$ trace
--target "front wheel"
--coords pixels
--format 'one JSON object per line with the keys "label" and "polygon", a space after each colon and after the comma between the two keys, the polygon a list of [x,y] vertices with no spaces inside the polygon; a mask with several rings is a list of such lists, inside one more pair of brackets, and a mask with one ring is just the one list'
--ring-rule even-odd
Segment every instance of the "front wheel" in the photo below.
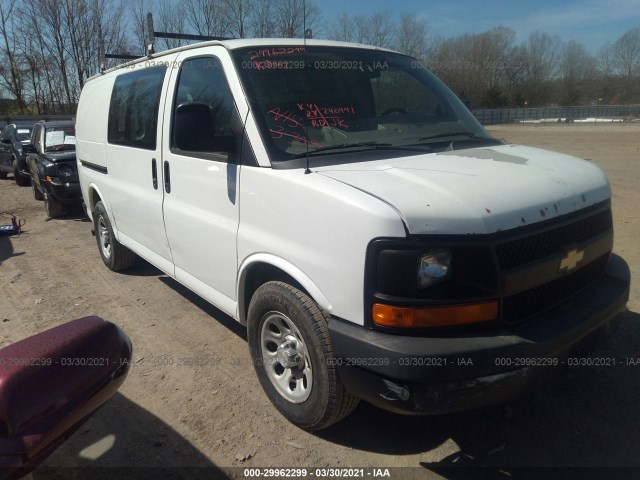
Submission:
{"label": "front wheel", "polygon": [[308,431],[320,430],[337,422],[348,415],[358,403],[358,399],[346,392],[336,369],[328,329],[328,317],[309,296],[292,286],[282,282],[270,281],[258,288],[251,299],[248,314],[248,340],[254,366],[260,382],[272,403],[289,421]]}
{"label": "front wheel", "polygon": [[36,181],[32,180],[31,183],[33,194],[35,200],[41,201],[45,198],[44,197],[42,193],[36,185]]}
{"label": "front wheel", "polygon": [[51,195],[45,192],[44,199],[44,204],[46,213],[48,218],[52,219],[61,216],[64,212],[64,208],[63,204],[59,201],[51,197]]}
{"label": "front wheel", "polygon": [[21,174],[18,168],[17,161],[15,158],[12,160],[14,175],[14,179],[15,183],[19,186],[28,186],[30,182],[30,181],[29,177],[26,177]]}
{"label": "front wheel", "polygon": [[93,216],[95,233],[98,246],[101,257],[104,263],[110,270],[115,271],[123,270],[132,266],[136,263],[137,256],[130,250],[118,242],[115,238],[106,210],[102,201],[96,203]]}

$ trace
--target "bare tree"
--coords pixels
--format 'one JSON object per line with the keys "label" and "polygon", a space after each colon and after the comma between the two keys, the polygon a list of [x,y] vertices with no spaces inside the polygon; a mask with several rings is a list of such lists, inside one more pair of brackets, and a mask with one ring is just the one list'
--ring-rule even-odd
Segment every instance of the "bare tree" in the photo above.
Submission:
{"label": "bare tree", "polygon": [[352,18],[348,14],[343,12],[337,19],[336,21],[332,22],[328,30],[328,37],[333,40],[349,42],[353,40],[354,28]]}
{"label": "bare tree", "polygon": [[313,29],[319,20],[320,14],[319,8],[313,1],[297,0],[278,0],[275,2],[276,20],[276,33],[280,36],[286,38],[303,38],[305,29]]}
{"label": "bare tree", "polygon": [[455,90],[459,96],[477,106],[500,107],[509,103],[509,92],[507,88],[510,69],[512,68],[515,32],[507,28],[500,27],[479,34],[463,35],[441,41],[434,47],[429,57],[428,63],[434,71],[438,75]]}
{"label": "bare tree", "polygon": [[259,38],[270,38],[276,36],[276,28],[277,21],[274,9],[273,9],[271,0],[254,0],[254,6],[252,18],[249,22],[253,36]]}
{"label": "bare tree", "polygon": [[414,19],[414,17],[405,13],[401,17],[397,31],[395,48],[400,51],[415,58],[424,59],[427,54],[427,28],[425,24]]}
{"label": "bare tree", "polygon": [[586,88],[589,81],[596,77],[597,73],[597,63],[594,57],[590,56],[585,47],[581,44],[574,41],[570,41],[564,47],[560,61],[560,75],[562,79],[562,95],[561,100],[564,105],[576,105],[585,102],[587,93]]}
{"label": "bare tree", "polygon": [[121,0],[23,0],[11,15],[15,26],[12,30],[13,54],[21,59],[22,73],[24,80],[24,98],[28,99],[31,109],[40,113],[73,113],[81,90],[87,78],[99,70],[99,44],[102,36],[108,48],[118,51],[126,48],[123,24]]}
{"label": "bare tree", "polygon": [[562,44],[560,38],[536,31],[531,34],[527,42],[522,46],[525,63],[525,84],[528,94],[528,104],[531,106],[540,106],[550,102],[551,94],[550,88],[552,80],[557,76],[559,61],[562,50]]}
{"label": "bare tree", "polygon": [[354,40],[361,43],[388,48],[393,47],[395,25],[391,11],[372,13],[371,15],[359,15],[354,17]]}
{"label": "bare tree", "polygon": [[623,87],[624,91],[623,100],[630,101],[640,95],[640,27],[636,27],[626,32],[617,40],[613,44],[605,46],[603,53],[604,66],[607,72],[622,79]]}
{"label": "bare tree", "polygon": [[71,109],[74,102],[73,90],[68,70],[69,66],[69,58],[67,52],[67,46],[69,42],[68,33],[65,16],[60,8],[57,0],[26,0],[26,3],[30,3],[33,7],[31,11],[34,16],[33,21],[38,22],[42,25],[46,59],[47,63],[55,65],[54,73],[56,82],[60,85],[63,96],[59,101],[64,114]]}
{"label": "bare tree", "polygon": [[329,28],[328,32],[329,38],[336,40],[354,42],[390,48],[394,45],[394,33],[396,25],[393,19],[393,15],[388,11],[370,14],[364,14],[352,16],[346,13],[342,13],[338,18],[338,21],[332,24]]}
{"label": "bare tree", "polygon": [[32,52],[37,51],[36,40],[33,35],[23,35],[23,30],[17,29],[13,31],[16,45],[16,51],[21,54],[24,60],[25,68],[23,73],[24,77],[25,91],[25,104],[33,106],[38,114],[44,113],[46,91],[43,80],[43,70],[40,65],[40,63]]}
{"label": "bare tree", "polygon": [[223,0],[223,4],[226,12],[228,24],[227,30],[230,35],[237,38],[244,38],[248,36],[249,32],[249,26],[250,20],[254,12],[255,4],[255,0]]}
{"label": "bare tree", "polygon": [[[158,31],[174,33],[186,33],[186,28],[185,15],[183,15],[183,7],[178,4],[173,4],[168,0],[161,0],[159,7],[159,14],[156,18],[154,14],[154,21],[158,20]],[[163,38],[162,43],[165,49],[170,49],[178,47],[182,45],[184,41],[177,39]]]}
{"label": "bare tree", "polygon": [[215,0],[185,0],[183,4],[188,25],[194,29],[197,34],[201,35],[222,37],[228,35],[230,31],[230,24],[228,6],[225,1]]}
{"label": "bare tree", "polygon": [[0,32],[3,44],[1,50],[3,55],[6,60],[0,68],[0,76],[3,85],[16,99],[20,113],[24,113],[26,104],[25,106],[23,87],[24,89],[22,74],[18,61],[14,53],[16,49],[15,40],[12,34],[9,20],[15,7],[15,0],[0,3]]}
{"label": "bare tree", "polygon": [[44,32],[44,27],[40,21],[36,2],[25,2],[17,13],[18,22],[16,26],[15,33],[21,46],[20,51],[29,66],[30,83],[33,90],[33,99],[36,103],[37,112],[45,114],[56,113],[55,105],[61,103],[60,91],[55,82],[55,74],[56,66],[47,54],[47,47]]}
{"label": "bare tree", "polygon": [[150,39],[150,35],[147,29],[147,14],[153,12],[154,8],[154,4],[152,0],[131,0],[128,4],[129,15],[132,23],[131,31],[134,38],[133,40],[134,46],[131,53],[138,53],[142,55],[146,54],[147,47]]}

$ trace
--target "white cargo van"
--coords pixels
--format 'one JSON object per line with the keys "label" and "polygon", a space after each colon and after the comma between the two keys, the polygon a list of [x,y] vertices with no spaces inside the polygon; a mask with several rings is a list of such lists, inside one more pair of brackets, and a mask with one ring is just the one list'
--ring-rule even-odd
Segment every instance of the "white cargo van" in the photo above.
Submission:
{"label": "white cargo van", "polygon": [[627,263],[612,253],[613,237],[609,182],[602,171],[591,162],[534,148],[506,144],[491,137],[456,96],[415,59],[390,51],[347,43],[277,39],[210,41],[143,58],[92,77],[83,88],[77,114],[77,155],[82,191],[103,261],[112,271],[128,268],[139,255],[246,326],[249,346],[257,375],[271,402],[292,422],[308,430],[324,428],[347,415],[360,399],[402,413],[446,413],[506,401],[553,378],[610,332],[625,311],[630,286]]}

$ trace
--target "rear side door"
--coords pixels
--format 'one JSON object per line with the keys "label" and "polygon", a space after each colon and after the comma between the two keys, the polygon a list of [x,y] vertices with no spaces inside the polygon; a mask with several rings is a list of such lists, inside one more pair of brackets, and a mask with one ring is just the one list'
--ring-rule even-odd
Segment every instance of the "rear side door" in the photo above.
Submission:
{"label": "rear side door", "polygon": [[[169,87],[165,113],[163,172],[165,176],[164,193],[164,216],[166,232],[173,256],[176,279],[229,314],[235,316],[237,261],[236,241],[239,218],[239,180],[240,176],[239,153],[243,127],[242,118],[246,118],[247,104],[237,105],[234,98],[245,98],[232,93],[232,88],[241,91],[227,53],[221,46],[182,52],[179,58],[179,70]],[[177,125],[177,117],[185,111],[179,109],[196,105],[204,113],[199,117],[195,116],[190,123]]]}
{"label": "rear side door", "polygon": [[164,271],[173,274],[171,253],[165,232],[162,212],[163,190],[161,145],[162,129],[162,111],[160,103],[170,75],[167,66],[141,66],[121,74],[115,80],[109,105],[106,185],[108,189],[107,196],[111,217],[117,229],[119,241]]}

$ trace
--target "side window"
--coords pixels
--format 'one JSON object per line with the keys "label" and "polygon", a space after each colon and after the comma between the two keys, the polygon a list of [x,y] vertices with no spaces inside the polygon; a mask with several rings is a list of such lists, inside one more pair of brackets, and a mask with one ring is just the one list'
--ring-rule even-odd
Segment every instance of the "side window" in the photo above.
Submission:
{"label": "side window", "polygon": [[218,59],[214,57],[200,57],[184,61],[181,67],[175,93],[172,117],[171,150],[207,153],[229,153],[235,148],[235,139],[231,126],[235,104],[222,67]]}
{"label": "side window", "polygon": [[151,67],[120,75],[116,78],[111,97],[108,124],[108,142],[112,144],[123,145],[152,150],[156,149],[157,122],[161,90],[167,67]]}
{"label": "side window", "polygon": [[8,126],[4,128],[1,135],[1,139],[4,140],[11,139],[11,128],[12,127]]}

